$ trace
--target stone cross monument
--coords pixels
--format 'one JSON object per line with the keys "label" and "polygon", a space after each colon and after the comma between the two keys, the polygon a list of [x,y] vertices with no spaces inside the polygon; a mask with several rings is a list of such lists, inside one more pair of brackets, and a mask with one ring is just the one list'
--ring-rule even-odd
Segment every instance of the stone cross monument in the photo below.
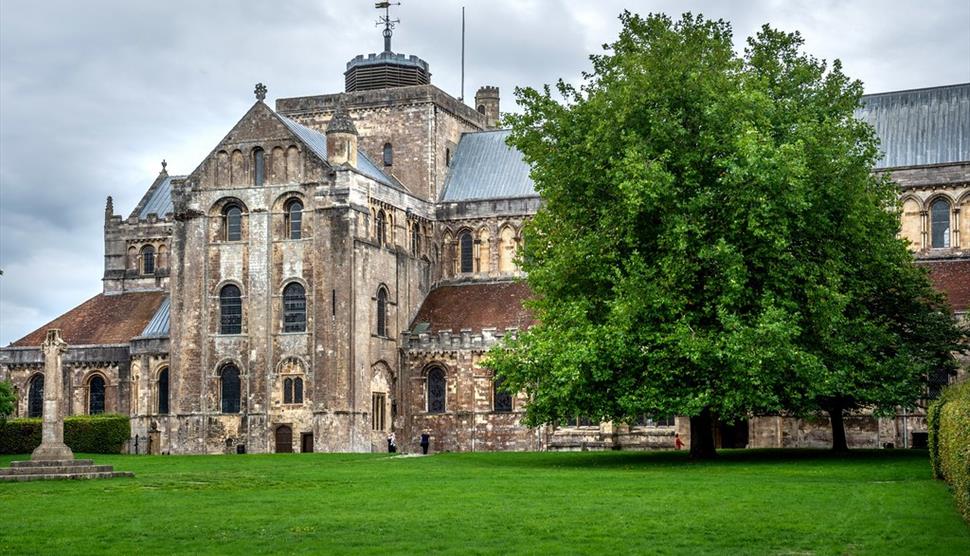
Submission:
{"label": "stone cross monument", "polygon": [[72,451],[63,441],[64,426],[63,417],[60,410],[63,386],[62,357],[67,347],[67,343],[63,340],[59,329],[50,329],[42,346],[44,361],[44,393],[42,439],[41,444],[32,452],[31,461],[72,460],[74,456]]}

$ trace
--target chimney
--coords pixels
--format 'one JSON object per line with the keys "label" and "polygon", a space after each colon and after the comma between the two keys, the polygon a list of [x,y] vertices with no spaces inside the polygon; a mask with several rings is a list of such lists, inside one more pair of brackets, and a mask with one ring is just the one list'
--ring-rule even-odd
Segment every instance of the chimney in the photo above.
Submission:
{"label": "chimney", "polygon": [[475,96],[475,106],[478,112],[484,115],[487,128],[495,128],[498,124],[500,113],[499,109],[500,105],[499,87],[491,86],[483,86],[477,92]]}
{"label": "chimney", "polygon": [[338,106],[326,129],[327,151],[328,163],[332,166],[347,164],[353,168],[357,168],[357,155],[358,133],[354,124],[343,104]]}

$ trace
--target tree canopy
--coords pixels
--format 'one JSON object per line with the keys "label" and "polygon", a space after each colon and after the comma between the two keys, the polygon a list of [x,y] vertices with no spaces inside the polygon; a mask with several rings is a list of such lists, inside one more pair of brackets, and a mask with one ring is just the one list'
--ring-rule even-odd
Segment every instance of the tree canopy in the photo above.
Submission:
{"label": "tree canopy", "polygon": [[575,415],[628,421],[641,414],[691,416],[691,454],[713,456],[712,420],[732,421],[755,413],[808,412],[835,398],[879,406],[912,403],[931,364],[941,363],[958,335],[948,310],[899,239],[895,187],[871,171],[879,153],[872,128],[852,116],[862,93],[862,85],[844,75],[838,60],[830,66],[802,52],[801,35],[763,27],[740,56],[734,51],[730,24],[688,14],[676,21],[662,14],[642,17],[625,12],[619,37],[604,54],[591,56],[592,68],[579,88],[560,81],[554,99],[552,88],[515,90],[523,113],[510,116],[511,142],[526,158],[544,205],[524,229],[523,267],[535,297],[529,304],[539,323],[491,352],[489,363],[511,386],[528,392],[527,423],[554,423]]}

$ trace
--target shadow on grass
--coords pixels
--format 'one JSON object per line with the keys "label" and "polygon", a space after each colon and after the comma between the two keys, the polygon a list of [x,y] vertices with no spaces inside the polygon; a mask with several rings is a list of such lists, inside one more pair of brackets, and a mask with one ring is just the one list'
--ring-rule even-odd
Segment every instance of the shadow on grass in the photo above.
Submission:
{"label": "shadow on grass", "polygon": [[813,462],[830,462],[838,464],[885,462],[889,463],[905,461],[928,460],[928,450],[902,450],[858,449],[843,453],[822,449],[725,449],[718,451],[715,460],[698,461],[690,459],[688,451],[626,452],[622,451],[604,452],[542,452],[520,453],[477,453],[468,458],[470,454],[440,454],[447,459],[454,455],[456,460],[464,459],[477,465],[492,465],[500,467],[545,468],[611,468],[650,467],[723,466]]}

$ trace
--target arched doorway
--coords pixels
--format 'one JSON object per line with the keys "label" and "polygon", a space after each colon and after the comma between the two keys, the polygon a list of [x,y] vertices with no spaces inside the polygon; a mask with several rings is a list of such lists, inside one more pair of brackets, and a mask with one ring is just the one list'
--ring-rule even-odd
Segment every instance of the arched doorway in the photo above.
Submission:
{"label": "arched doorway", "polygon": [[292,430],[290,426],[284,425],[280,425],[275,432],[275,453],[292,453],[293,449],[292,442]]}

